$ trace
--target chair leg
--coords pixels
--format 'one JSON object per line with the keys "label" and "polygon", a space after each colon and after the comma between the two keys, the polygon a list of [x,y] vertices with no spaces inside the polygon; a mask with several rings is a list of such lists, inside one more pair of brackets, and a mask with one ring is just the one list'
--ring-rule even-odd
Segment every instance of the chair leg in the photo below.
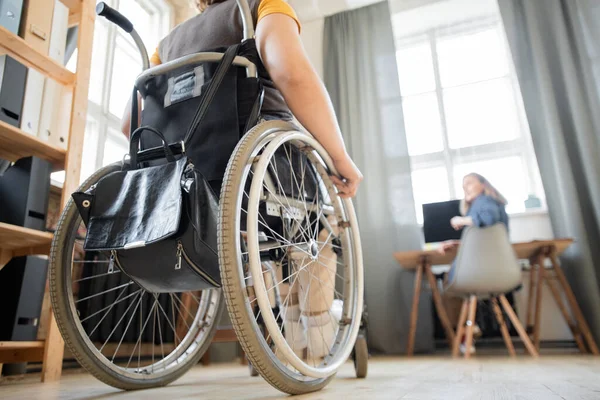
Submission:
{"label": "chair leg", "polygon": [[462,305],[457,327],[456,333],[454,337],[454,341],[452,349],[452,355],[454,358],[458,357],[460,344],[465,331],[465,325],[467,317],[469,300],[465,298]]}
{"label": "chair leg", "polygon": [[466,323],[465,353],[464,358],[469,359],[471,354],[470,349],[473,343],[473,333],[475,322],[476,311],[477,305],[477,296],[471,294],[469,301],[468,319]]}
{"label": "chair leg", "polygon": [[518,333],[525,346],[529,352],[533,357],[538,357],[539,355],[537,350],[530,339],[510,304],[504,295],[500,295],[499,298],[501,304],[508,316]]}
{"label": "chair leg", "polygon": [[492,306],[502,334],[504,341],[509,353],[511,357],[517,356],[507,327],[500,307],[498,304],[497,298],[492,298]]}

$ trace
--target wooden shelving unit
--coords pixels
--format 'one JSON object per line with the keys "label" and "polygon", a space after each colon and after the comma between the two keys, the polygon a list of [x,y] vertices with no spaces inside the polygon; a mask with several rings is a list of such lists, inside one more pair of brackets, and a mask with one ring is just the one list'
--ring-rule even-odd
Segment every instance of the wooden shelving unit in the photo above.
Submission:
{"label": "wooden shelving unit", "polygon": [[0,223],[0,267],[4,266],[11,258],[35,254],[48,254],[53,236],[51,233],[44,232],[3,223]]}
{"label": "wooden shelving unit", "polygon": [[[23,39],[0,26],[0,54],[6,54],[28,67],[36,70],[66,87],[72,96],[67,150],[56,147],[5,123],[0,122],[0,157],[12,161],[29,156],[35,156],[51,161],[57,170],[66,170],[66,175],[60,204],[65,204],[68,197],[78,186],[85,125],[86,120],[96,0],[61,0],[69,9],[69,26],[78,25],[78,56],[76,73],[71,72],[51,58],[39,52]],[[45,341],[23,342],[0,342],[0,364],[7,363],[43,361],[42,382],[60,380],[63,359],[64,345],[51,310],[47,324],[47,333]],[[48,255],[53,234],[0,223],[0,270],[12,257],[37,254]]]}
{"label": "wooden shelving unit", "polygon": [[11,161],[15,161],[21,158],[32,156],[44,159],[51,162],[54,166],[56,170],[63,170],[65,164],[66,150],[58,147],[53,146],[46,142],[17,128],[0,120],[0,143],[3,145],[0,148],[0,158]]}
{"label": "wooden shelving unit", "polygon": [[34,68],[48,77],[64,85],[74,85],[76,78],[75,74],[71,72],[51,58],[42,54],[29,45],[26,41],[0,26],[0,51],[10,56],[24,65],[30,68]]}

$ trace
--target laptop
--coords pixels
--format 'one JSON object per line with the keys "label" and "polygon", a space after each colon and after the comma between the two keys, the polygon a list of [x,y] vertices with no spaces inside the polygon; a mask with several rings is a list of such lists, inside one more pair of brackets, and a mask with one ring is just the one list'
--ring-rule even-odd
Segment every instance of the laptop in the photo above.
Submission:
{"label": "laptop", "polygon": [[454,216],[460,216],[460,200],[452,200],[443,202],[424,204],[422,205],[424,221],[423,228],[425,242],[427,248],[435,248],[438,243],[450,240],[461,240],[462,229],[457,231],[451,226],[450,221]]}

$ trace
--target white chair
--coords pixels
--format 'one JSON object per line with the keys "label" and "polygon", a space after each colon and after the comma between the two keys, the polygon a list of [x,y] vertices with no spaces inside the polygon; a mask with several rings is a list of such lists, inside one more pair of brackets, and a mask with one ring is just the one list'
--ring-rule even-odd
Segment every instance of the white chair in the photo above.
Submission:
{"label": "white chair", "polygon": [[445,287],[450,294],[464,298],[457,327],[453,351],[454,358],[458,355],[460,343],[466,329],[465,352],[465,358],[469,358],[473,339],[473,332],[478,298],[490,299],[505,343],[511,356],[516,355],[498,300],[514,326],[528,351],[532,356],[537,357],[538,353],[524,329],[517,316],[506,298],[505,294],[518,288],[522,282],[521,269],[508,238],[508,234],[505,225],[500,223],[487,228],[469,227],[464,230],[461,240],[461,246]]}

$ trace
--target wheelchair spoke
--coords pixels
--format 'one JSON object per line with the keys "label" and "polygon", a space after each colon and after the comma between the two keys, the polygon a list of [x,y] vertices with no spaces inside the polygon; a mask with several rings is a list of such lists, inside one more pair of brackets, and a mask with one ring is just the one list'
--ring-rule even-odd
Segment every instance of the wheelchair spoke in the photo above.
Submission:
{"label": "wheelchair spoke", "polygon": [[130,363],[132,359],[136,349],[138,349],[138,372],[141,368],[140,362],[141,354],[141,343],[142,337],[144,333],[148,323],[152,315],[157,303],[155,302],[154,302],[152,307],[149,312],[145,320],[143,325],[140,330],[136,344],[130,357],[126,366],[126,368],[129,368]]}
{"label": "wheelchair spoke", "polygon": [[[188,329],[189,330],[191,329],[187,321],[187,316],[183,315],[181,311],[181,308],[176,304],[175,303],[175,308],[176,308],[181,319]],[[194,317],[183,303],[178,297],[171,294],[171,298],[177,299],[177,303],[183,307],[187,313],[187,315],[191,317],[193,319]]]}
{"label": "wheelchair spoke", "polygon": [[125,288],[135,282],[131,281],[129,282],[121,285],[111,289],[106,290],[97,294],[82,298],[75,301],[76,304],[83,301],[91,299],[110,292],[121,289],[121,288]]}
{"label": "wheelchair spoke", "polygon": [[137,309],[141,303],[143,298],[144,293],[143,292],[140,296],[138,303],[131,316],[124,331],[122,336],[116,349],[110,362],[114,362],[114,360],[123,341],[136,314]]}
{"label": "wheelchair spoke", "polygon": [[[304,207],[305,215],[307,219],[309,215],[308,209],[306,206],[306,199],[304,191],[298,183],[297,179],[296,174],[293,167],[294,165],[291,155],[291,149],[287,146],[282,147],[286,153],[291,169],[291,179],[290,185],[292,188],[292,198],[294,198],[293,191],[293,183],[295,183],[298,190],[298,196],[302,199],[301,201]],[[304,173],[302,176],[302,181],[304,184]],[[308,236],[310,239],[310,230]],[[300,155],[300,159],[302,162],[302,158]]]}
{"label": "wheelchair spoke", "polygon": [[101,352],[109,341],[112,336],[129,311],[131,307],[135,304],[135,301],[128,306],[126,310],[115,325],[114,327],[108,336],[108,337],[102,346],[99,350]]}
{"label": "wheelchair spoke", "polygon": [[[158,326],[159,336],[161,351],[162,359],[160,360],[164,360],[165,358],[164,348],[162,334],[162,330],[160,321],[159,321]],[[166,365],[163,365],[163,368],[166,368]],[[168,319],[168,317],[166,316],[164,317]],[[158,319],[160,320],[160,318]]]}
{"label": "wheelchair spoke", "polygon": [[181,337],[180,339],[177,333],[176,330],[176,329],[171,323],[171,322],[166,313],[162,307],[162,305],[158,302],[156,293],[155,296],[154,294],[156,303],[168,322],[176,337],[179,341],[181,341]]}
{"label": "wheelchair spoke", "polygon": [[125,292],[126,291],[126,287],[124,288],[123,288],[116,299],[117,301],[112,304],[111,305],[109,309],[100,320],[96,325],[93,330],[89,333],[88,337],[92,337],[92,336],[98,327],[99,327],[106,317],[114,307],[117,303],[117,302]]}
{"label": "wheelchair spoke", "polygon": [[73,264],[107,264],[111,261],[107,260],[75,260],[74,259]]}
{"label": "wheelchair spoke", "polygon": [[99,278],[105,276],[112,275],[118,273],[122,272],[121,271],[117,269],[115,269],[114,272],[110,272],[96,275],[88,277],[75,280],[72,282],[76,283],[88,280]]}
{"label": "wheelchair spoke", "polygon": [[[273,290],[280,285],[284,283],[300,273],[303,270],[309,267],[310,263],[308,263],[301,268],[279,282],[275,285],[268,289],[265,290],[267,294]],[[256,301],[258,300],[256,299],[255,299],[250,302],[251,304]]]}
{"label": "wheelchair spoke", "polygon": [[95,316],[105,310],[109,308],[111,308],[115,305],[135,295],[139,294],[143,289],[138,289],[138,290],[117,301],[116,301],[110,305],[105,307],[82,319],[79,321],[82,323],[91,318]]}

